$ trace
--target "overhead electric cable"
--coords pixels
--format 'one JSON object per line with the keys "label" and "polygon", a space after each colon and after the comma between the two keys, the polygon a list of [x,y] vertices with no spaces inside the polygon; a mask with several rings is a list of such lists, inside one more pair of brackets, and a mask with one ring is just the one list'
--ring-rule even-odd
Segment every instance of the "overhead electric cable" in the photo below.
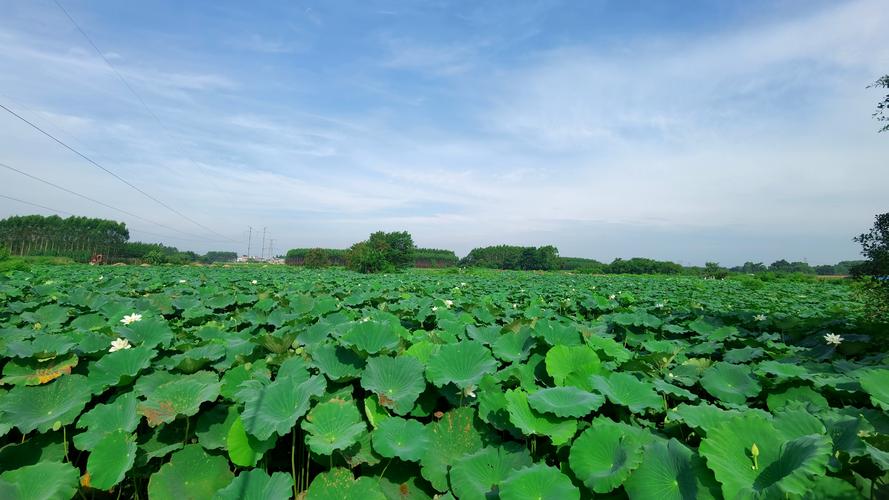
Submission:
{"label": "overhead electric cable", "polygon": [[[0,198],[2,198],[57,213],[70,216],[78,216],[78,214],[50,207],[40,204],[1,194],[0,193]],[[141,233],[167,239],[183,239],[203,242],[208,241],[206,239],[192,236],[188,237],[167,235],[146,231],[139,228],[127,227],[129,231]],[[217,240],[209,240],[213,242]]]}
{"label": "overhead electric cable", "polygon": [[65,143],[29,120],[23,117],[0,102],[0,108],[12,115],[75,154],[138,192],[153,201],[186,220],[198,226],[231,242],[235,241],[194,220],[167,204],[151,195],[146,192],[84,154]]}
{"label": "overhead electric cable", "polygon": [[[178,148],[169,129],[166,125],[142,97],[121,73],[117,69],[115,65],[110,61],[87,33],[61,4],[58,0],[53,1],[76,29],[128,90],[140,103],[147,113],[151,116],[174,146]],[[201,171],[206,169],[184,154],[181,155]],[[216,184],[212,174],[209,178],[211,183]]]}
{"label": "overhead electric cable", "polygon": [[143,217],[128,211],[113,206],[59,185],[47,180],[21,170],[4,163],[0,162],[0,167],[13,171],[37,181],[51,186],[55,188],[74,195],[107,208],[114,210],[134,218],[180,233],[188,235],[188,233],[175,228]]}
{"label": "overhead electric cable", "polygon": [[36,203],[30,202],[9,196],[0,194],[0,198],[3,198],[39,208],[66,215],[74,216],[75,214],[66,211],[55,209],[42,205]]}

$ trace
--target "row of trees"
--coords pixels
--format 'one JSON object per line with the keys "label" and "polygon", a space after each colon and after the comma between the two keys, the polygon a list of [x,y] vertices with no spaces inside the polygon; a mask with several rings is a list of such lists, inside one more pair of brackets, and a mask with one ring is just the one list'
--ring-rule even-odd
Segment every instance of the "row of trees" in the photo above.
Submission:
{"label": "row of trees", "polygon": [[470,251],[468,255],[460,261],[460,265],[470,267],[477,267],[497,269],[530,270],[557,270],[561,266],[557,247],[551,245],[539,247],[529,247],[505,245],[492,246],[476,248]]}
{"label": "row of trees", "polygon": [[818,275],[847,275],[852,274],[852,269],[864,262],[860,260],[852,261],[842,261],[832,265],[829,264],[812,266],[805,262],[796,261],[791,262],[782,259],[767,265],[761,262],[754,263],[749,261],[740,266],[737,266],[727,269],[733,272],[747,274],[757,274],[769,272],[778,273],[796,273]]}
{"label": "row of trees", "polygon": [[[311,268],[319,268],[333,266],[348,266],[351,249],[298,248],[287,251],[285,263],[289,265],[305,266]],[[412,259],[411,266],[421,268],[433,268],[454,267],[459,263],[459,259],[453,251],[437,249],[415,248],[411,255]],[[379,242],[380,236],[376,236],[375,241]]]}
{"label": "row of trees", "polygon": [[10,217],[0,220],[0,243],[14,255],[21,256],[51,256],[66,257],[79,261],[88,261],[93,254],[119,255],[129,237],[129,232],[124,223],[103,219],[73,216],[66,218],[57,216],[28,215]]}
{"label": "row of trees", "polygon": [[124,223],[105,219],[74,216],[63,218],[58,216],[27,215],[13,216],[0,220],[0,245],[16,256],[37,256],[64,257],[81,262],[88,262],[93,255],[101,254],[109,261],[136,261],[156,264],[167,263],[208,263],[234,261],[237,257],[236,252],[212,251],[202,255],[155,243],[129,242],[129,232]]}

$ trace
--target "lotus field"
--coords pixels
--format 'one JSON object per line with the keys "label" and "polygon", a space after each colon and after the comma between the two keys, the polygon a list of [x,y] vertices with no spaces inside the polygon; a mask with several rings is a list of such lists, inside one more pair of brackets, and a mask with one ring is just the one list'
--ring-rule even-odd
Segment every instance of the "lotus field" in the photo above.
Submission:
{"label": "lotus field", "polygon": [[864,321],[861,308],[846,283],[756,282],[675,277],[590,276],[561,273],[418,271],[368,276],[335,269],[313,270],[279,267],[94,267],[70,265],[0,275],[0,384],[0,499],[132,498],[169,499],[387,499],[420,498],[501,499],[885,498],[889,460],[889,382],[885,331]]}

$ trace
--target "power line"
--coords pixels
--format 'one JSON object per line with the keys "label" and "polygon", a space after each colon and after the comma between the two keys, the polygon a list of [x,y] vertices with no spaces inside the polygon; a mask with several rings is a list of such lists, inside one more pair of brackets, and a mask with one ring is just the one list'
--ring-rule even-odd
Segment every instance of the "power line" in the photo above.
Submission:
{"label": "power line", "polygon": [[174,213],[184,219],[202,228],[231,242],[235,242],[227,237],[190,218],[181,212],[175,209],[169,205],[154,197],[118,175],[67,144],[20,115],[0,102],[0,108],[27,124],[42,134],[46,136],[91,164],[102,170],[146,197]]}
{"label": "power line", "polygon": [[[8,199],[9,200],[61,214],[71,216],[78,216],[77,214],[36,203],[5,195],[0,194],[0,198]],[[191,237],[173,236],[150,232],[138,228],[128,227],[127,229],[131,231],[168,239],[172,238],[175,239],[189,239],[195,241],[209,241],[203,238]]]}
{"label": "power line", "polygon": [[51,208],[46,206],[12,197],[6,195],[0,194],[0,198],[3,198],[39,208],[66,215],[74,216],[75,214],[68,212],[56,209]]}
{"label": "power line", "polygon": [[190,234],[175,228],[143,217],[128,211],[113,206],[59,185],[47,180],[21,170],[4,163],[0,162],[0,167],[10,170],[32,179],[48,185],[81,198],[97,204],[151,224],[171,230],[175,232],[188,235]]}
{"label": "power line", "polygon": [[[141,104],[147,113],[151,116],[174,146],[178,149],[170,131],[166,125],[142,97],[121,73],[117,70],[116,66],[112,63],[98,47],[87,33],[61,4],[58,0],[53,0],[57,6],[80,33],[88,43],[128,90]],[[204,168],[183,154],[183,156],[196,167],[201,170],[205,170]],[[211,175],[210,181],[215,184],[215,182]]]}
{"label": "power line", "polygon": [[58,0],[54,0],[55,4],[63,13],[109,67],[123,84],[137,99],[151,116],[163,127],[163,124],[158,117],[142,98],[134,89],[123,76],[119,73],[115,67],[107,58],[88,35],[61,4]]}

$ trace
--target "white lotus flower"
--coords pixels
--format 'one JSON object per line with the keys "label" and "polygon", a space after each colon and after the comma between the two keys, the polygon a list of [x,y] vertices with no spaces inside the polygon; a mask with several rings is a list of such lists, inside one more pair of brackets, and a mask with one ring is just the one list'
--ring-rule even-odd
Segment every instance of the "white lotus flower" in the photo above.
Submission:
{"label": "white lotus flower", "polygon": [[757,321],[766,321],[767,318],[766,315],[762,314],[758,314],[754,316],[754,320]]}
{"label": "white lotus flower", "polygon": [[367,322],[371,319],[368,317],[364,317],[360,319],[361,324],[362,323]]}
{"label": "white lotus flower", "polygon": [[664,307],[664,304],[662,303],[656,303],[654,306],[654,307],[659,309]]}
{"label": "white lotus flower", "polygon": [[515,303],[512,304],[512,305],[515,310],[517,308],[517,304]]}
{"label": "white lotus flower", "polygon": [[445,305],[449,308],[452,307],[453,303],[453,301],[451,300],[444,300]]}
{"label": "white lotus flower", "polygon": [[463,390],[464,395],[466,396],[475,398],[476,397],[474,385],[470,385]]}
{"label": "white lotus flower", "polygon": [[434,306],[430,309],[434,312],[436,312],[438,309],[438,307],[436,306]]}
{"label": "white lotus flower", "polygon": [[468,284],[464,282],[462,282],[461,281],[460,286],[465,286]]}
{"label": "white lotus flower", "polygon": [[132,323],[140,321],[142,319],[142,315],[137,313],[134,313],[130,315],[126,315],[119,321],[125,325],[129,325]]}
{"label": "white lotus flower", "polygon": [[829,333],[823,336],[825,342],[829,345],[833,345],[838,346],[844,340],[842,336],[835,334]]}
{"label": "white lotus flower", "polygon": [[611,294],[610,296],[609,294],[609,300],[614,300],[616,299],[616,295],[615,294]]}
{"label": "white lotus flower", "polygon": [[114,352],[119,350],[128,349],[132,347],[128,341],[128,340],[120,338],[116,338],[118,339],[111,341],[111,346],[108,352]]}
{"label": "white lotus flower", "polygon": [[251,281],[251,284],[255,285],[259,282],[258,281],[254,279],[254,280]]}
{"label": "white lotus flower", "polygon": [[187,282],[188,281],[184,279],[180,279],[178,282],[181,284],[183,284]]}

